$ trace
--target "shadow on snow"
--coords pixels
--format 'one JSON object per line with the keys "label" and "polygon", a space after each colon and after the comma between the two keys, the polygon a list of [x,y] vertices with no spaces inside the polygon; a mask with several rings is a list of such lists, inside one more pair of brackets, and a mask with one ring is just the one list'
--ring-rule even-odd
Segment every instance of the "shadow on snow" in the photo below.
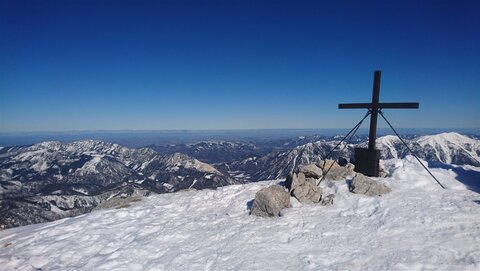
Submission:
{"label": "shadow on snow", "polygon": [[451,164],[446,164],[438,162],[429,162],[429,167],[434,168],[440,168],[450,170],[457,174],[456,179],[466,185],[468,189],[477,193],[480,193],[480,172],[468,169],[465,169],[459,166],[449,165]]}

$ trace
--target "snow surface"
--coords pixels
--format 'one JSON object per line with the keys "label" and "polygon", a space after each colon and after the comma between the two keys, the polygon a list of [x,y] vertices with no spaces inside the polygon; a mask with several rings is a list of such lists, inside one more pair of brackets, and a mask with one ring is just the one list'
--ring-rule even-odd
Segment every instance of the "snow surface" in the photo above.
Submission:
{"label": "snow surface", "polygon": [[[463,177],[458,170],[436,168],[432,170],[448,189],[441,189],[411,156],[401,160],[390,160],[383,163],[393,177],[378,180],[390,185],[392,192],[381,197],[370,197],[349,193],[346,182],[326,181],[324,190],[336,193],[334,206],[305,205],[295,202],[293,208],[284,210],[280,218],[263,218],[250,216],[248,208],[257,190],[280,181],[269,181],[224,187],[217,190],[187,191],[151,196],[126,208],[95,211],[89,214],[42,224],[32,225],[0,231],[0,265],[2,270],[243,270],[480,270],[480,196],[459,181]],[[464,170],[473,171],[479,177],[480,168],[469,167]]]}
{"label": "snow surface", "polygon": [[99,155],[95,154],[91,160],[88,161],[80,168],[76,170],[83,173],[96,173],[98,172],[96,168],[97,166],[101,161],[104,156],[105,155]]}
{"label": "snow surface", "polygon": [[[480,157],[476,151],[480,148],[479,141],[470,137],[453,132],[444,133],[433,135],[419,137],[417,141],[418,141],[419,145],[424,148],[428,145],[433,147],[435,151],[436,158],[440,161],[444,161],[447,163],[451,163],[453,152],[457,152],[462,149],[464,152],[469,154],[474,160],[480,161]],[[446,154],[446,160],[441,158],[442,154]]]}

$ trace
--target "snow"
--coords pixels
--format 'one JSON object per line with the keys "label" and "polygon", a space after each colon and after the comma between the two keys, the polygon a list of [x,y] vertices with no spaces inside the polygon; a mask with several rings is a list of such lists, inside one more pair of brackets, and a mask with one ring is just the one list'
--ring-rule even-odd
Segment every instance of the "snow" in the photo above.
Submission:
{"label": "snow", "polygon": [[32,169],[38,172],[41,172],[47,170],[49,167],[46,161],[38,161],[38,162],[32,165]]}
{"label": "snow", "polygon": [[192,183],[189,187],[189,189],[193,187],[197,182],[197,179],[194,179],[194,181]]}
{"label": "snow", "polygon": [[476,150],[480,149],[479,141],[475,139],[453,132],[444,133],[433,135],[419,137],[417,141],[421,147],[425,147],[429,145],[433,147],[435,151],[436,156],[439,161],[444,161],[441,159],[442,153],[447,154],[445,162],[451,163],[452,152],[458,152],[458,150],[462,150],[470,155],[474,160],[480,161],[480,156],[477,155]]}
{"label": "snow", "polygon": [[[462,184],[458,170],[435,168],[431,171],[448,189],[442,190],[411,156],[401,160],[392,160],[381,162],[393,176],[380,180],[392,188],[392,192],[381,197],[370,197],[349,193],[346,182],[325,181],[324,190],[336,193],[334,206],[305,205],[293,200],[293,208],[284,210],[279,218],[262,218],[249,215],[249,208],[257,190],[280,181],[268,181],[223,187],[216,190],[187,191],[151,196],[126,208],[101,210],[77,217],[0,231],[0,265],[5,270],[239,270],[480,270],[480,212],[479,195]],[[470,166],[464,170],[474,171],[480,175],[480,168]]]}
{"label": "snow", "polygon": [[89,191],[87,189],[79,188],[72,188],[73,191],[80,193],[84,195],[89,195]]}
{"label": "snow", "polygon": [[174,186],[168,183],[162,183],[162,185],[168,189],[172,189]]}
{"label": "snow", "polygon": [[397,144],[401,143],[399,138],[396,136],[391,135],[387,135],[387,136],[380,137],[376,140],[378,145],[381,146],[381,149],[388,149],[391,155],[396,158],[399,156],[395,147],[395,144]]}
{"label": "snow", "polygon": [[48,151],[47,149],[41,149],[37,150],[29,151],[19,154],[16,158],[16,160],[24,162],[27,161],[32,161],[36,156],[40,156]]}
{"label": "snow", "polygon": [[150,159],[149,161],[143,162],[141,166],[140,167],[141,170],[143,170],[150,164],[157,159],[155,158]]}
{"label": "snow", "polygon": [[101,161],[104,156],[105,155],[91,155],[93,156],[91,160],[87,161],[82,167],[82,168],[77,169],[77,171],[81,171],[83,173],[96,173],[98,172],[96,168],[97,166]]}

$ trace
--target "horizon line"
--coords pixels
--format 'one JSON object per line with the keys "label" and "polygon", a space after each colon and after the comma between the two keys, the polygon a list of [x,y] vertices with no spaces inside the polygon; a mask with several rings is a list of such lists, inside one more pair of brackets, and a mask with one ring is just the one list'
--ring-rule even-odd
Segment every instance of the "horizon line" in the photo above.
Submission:
{"label": "horizon line", "polygon": [[[99,129],[71,130],[62,130],[40,131],[0,131],[0,135],[23,134],[36,134],[69,133],[121,133],[130,132],[134,133],[143,132],[163,132],[167,133],[178,132],[217,132],[230,131],[234,132],[249,131],[279,131],[283,130],[290,131],[303,131],[326,130],[348,130],[352,128],[235,128],[225,129],[218,128],[220,129]],[[421,128],[403,127],[399,127],[396,129],[421,130],[471,130],[480,131],[480,127],[476,128],[470,127],[429,127]],[[382,129],[392,130],[388,127],[379,127],[378,130]],[[369,128],[365,127],[358,130],[368,129]]]}

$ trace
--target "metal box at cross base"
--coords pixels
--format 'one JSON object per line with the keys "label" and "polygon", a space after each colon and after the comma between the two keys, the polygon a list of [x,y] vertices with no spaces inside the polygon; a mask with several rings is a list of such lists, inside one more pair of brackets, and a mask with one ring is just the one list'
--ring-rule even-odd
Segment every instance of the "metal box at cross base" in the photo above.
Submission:
{"label": "metal box at cross base", "polygon": [[378,177],[379,175],[379,170],[380,150],[375,149],[359,148],[355,148],[354,165],[355,163],[355,171],[363,174],[367,176]]}

